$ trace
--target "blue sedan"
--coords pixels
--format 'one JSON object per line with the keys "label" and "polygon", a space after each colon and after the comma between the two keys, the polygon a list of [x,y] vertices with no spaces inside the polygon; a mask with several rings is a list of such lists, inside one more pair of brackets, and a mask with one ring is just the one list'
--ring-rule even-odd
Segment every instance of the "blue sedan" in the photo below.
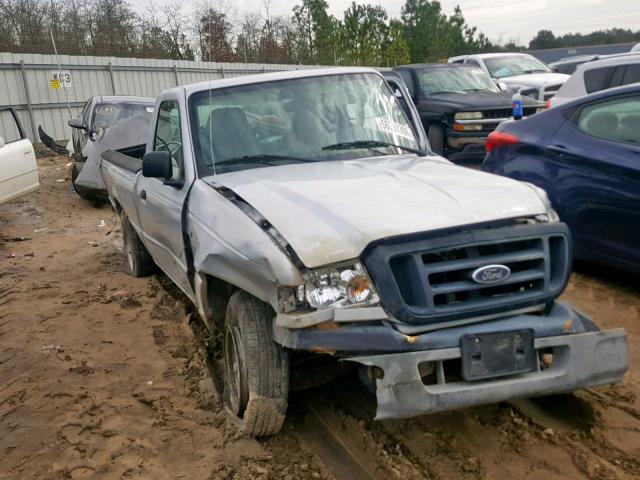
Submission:
{"label": "blue sedan", "polygon": [[535,115],[525,120],[501,124],[488,138],[486,157],[482,166],[483,170],[534,184],[546,190],[553,205],[562,220],[568,224],[573,234],[575,257],[640,274],[640,83],[591,94]]}

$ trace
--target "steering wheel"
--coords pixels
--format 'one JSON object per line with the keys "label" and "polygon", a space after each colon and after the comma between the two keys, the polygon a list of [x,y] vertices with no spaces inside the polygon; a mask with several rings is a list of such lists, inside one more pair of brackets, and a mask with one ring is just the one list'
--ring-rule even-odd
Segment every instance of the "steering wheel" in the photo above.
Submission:
{"label": "steering wheel", "polygon": [[161,143],[162,141],[162,147],[167,149],[166,150],[172,155],[170,156],[175,157],[178,152],[182,149],[182,144],[181,142],[173,141],[166,142],[165,140],[160,137],[156,137]]}

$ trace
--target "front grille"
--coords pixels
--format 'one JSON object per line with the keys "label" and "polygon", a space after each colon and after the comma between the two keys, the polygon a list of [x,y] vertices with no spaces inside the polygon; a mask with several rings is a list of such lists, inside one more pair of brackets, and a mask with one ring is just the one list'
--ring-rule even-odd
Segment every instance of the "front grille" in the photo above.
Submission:
{"label": "front grille", "polygon": [[[365,250],[363,259],[380,295],[383,306],[401,321],[413,324],[428,323],[480,316],[542,304],[551,301],[562,292],[568,278],[570,267],[570,241],[568,231],[564,224],[515,225],[496,229],[473,230],[404,241],[399,239],[374,245]],[[481,284],[472,278],[473,271],[489,265],[499,265],[509,267],[510,276],[494,284]]]}
{"label": "front grille", "polygon": [[[498,110],[493,110],[483,111],[483,119],[494,119],[509,118],[513,116],[513,109],[500,109]],[[532,115],[536,113],[536,107],[523,107],[523,115],[528,116]]]}
{"label": "front grille", "polygon": [[564,84],[560,83],[562,84],[550,85],[546,87],[545,86],[544,95],[544,101],[548,100],[554,96],[561,87]]}

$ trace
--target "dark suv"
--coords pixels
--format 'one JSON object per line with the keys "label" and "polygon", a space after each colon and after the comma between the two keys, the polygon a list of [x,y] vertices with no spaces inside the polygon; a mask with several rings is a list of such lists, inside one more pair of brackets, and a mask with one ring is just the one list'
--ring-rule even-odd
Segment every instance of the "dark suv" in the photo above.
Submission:
{"label": "dark suv", "polygon": [[[512,93],[503,92],[480,68],[468,65],[450,64],[415,64],[396,67],[394,71],[404,82],[417,108],[426,131],[433,151],[454,161],[482,161],[485,154],[485,144],[488,134],[494,130],[499,123],[512,117]],[[544,109],[544,103],[528,97],[523,97],[525,118]],[[394,76],[393,72],[386,72],[385,77],[393,88]]]}

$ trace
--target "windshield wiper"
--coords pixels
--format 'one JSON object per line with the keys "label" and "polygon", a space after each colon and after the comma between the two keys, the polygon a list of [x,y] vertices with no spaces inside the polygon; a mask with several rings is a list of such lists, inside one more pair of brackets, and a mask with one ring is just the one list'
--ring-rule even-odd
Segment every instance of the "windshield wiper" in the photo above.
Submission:
{"label": "windshield wiper", "polygon": [[429,95],[442,94],[452,93],[457,94],[464,93],[464,91],[450,91],[445,90],[441,91],[436,91],[429,93]]}
{"label": "windshield wiper", "polygon": [[527,73],[525,74],[534,73],[546,73],[549,71],[542,69],[531,69],[529,70],[523,70],[522,73]]}
{"label": "windshield wiper", "polygon": [[314,162],[315,160],[283,155],[271,154],[266,154],[262,154],[250,155],[232,158],[224,161],[216,162],[216,166],[228,166],[246,163],[259,163],[273,166],[274,165],[273,161],[286,161],[309,162]]}
{"label": "windshield wiper", "polygon": [[471,89],[467,89],[463,90],[466,92],[470,92],[483,91],[494,92],[494,91],[487,88],[469,88]]}
{"label": "windshield wiper", "polygon": [[338,143],[322,147],[322,150],[337,150],[358,149],[362,148],[367,149],[373,149],[377,147],[392,147],[401,149],[418,155],[423,156],[424,152],[412,148],[383,141],[375,140],[360,140],[356,141]]}

